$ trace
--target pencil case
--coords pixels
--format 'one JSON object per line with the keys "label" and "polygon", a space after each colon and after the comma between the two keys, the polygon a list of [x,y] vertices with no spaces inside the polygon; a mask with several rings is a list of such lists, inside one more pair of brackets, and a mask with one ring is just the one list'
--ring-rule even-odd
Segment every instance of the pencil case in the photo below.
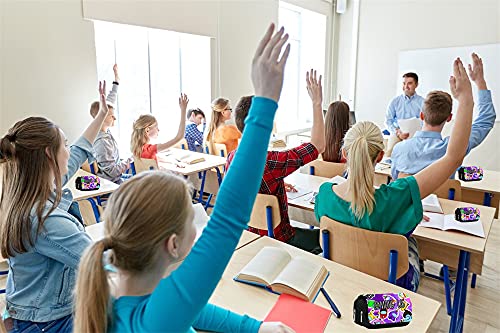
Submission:
{"label": "pencil case", "polygon": [[380,294],[363,294],[358,296],[354,303],[353,315],[355,323],[370,329],[397,327],[408,325],[412,319],[412,303],[410,298],[404,293],[382,293]]}
{"label": "pencil case", "polygon": [[463,207],[461,208],[456,208],[455,213],[455,220],[462,222],[471,222],[478,221],[480,218],[480,212],[478,208],[470,207]]}
{"label": "pencil case", "polygon": [[100,187],[100,181],[99,177],[91,175],[87,176],[81,176],[77,177],[75,181],[75,185],[76,189],[83,191],[89,191],[98,190]]}
{"label": "pencil case", "polygon": [[473,166],[469,166],[465,167],[461,167],[458,169],[459,179],[463,181],[478,181],[483,179],[483,169],[479,167]]}

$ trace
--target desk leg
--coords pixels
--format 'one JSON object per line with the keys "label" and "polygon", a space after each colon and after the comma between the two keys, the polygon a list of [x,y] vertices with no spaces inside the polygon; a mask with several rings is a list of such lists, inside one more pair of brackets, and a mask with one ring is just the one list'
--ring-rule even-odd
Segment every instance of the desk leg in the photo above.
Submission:
{"label": "desk leg", "polygon": [[483,205],[486,206],[490,207],[491,205],[491,200],[493,195],[490,193],[486,193],[488,192],[484,193]]}
{"label": "desk leg", "polygon": [[450,333],[463,332],[464,314],[465,310],[467,289],[469,268],[470,262],[470,252],[462,250],[460,252],[459,262],[457,272],[457,278],[454,296],[452,314],[449,331]]}

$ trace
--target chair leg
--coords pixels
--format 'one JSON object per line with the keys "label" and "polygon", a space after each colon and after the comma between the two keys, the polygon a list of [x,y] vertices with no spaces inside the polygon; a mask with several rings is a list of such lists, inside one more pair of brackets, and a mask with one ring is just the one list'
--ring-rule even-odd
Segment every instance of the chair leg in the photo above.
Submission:
{"label": "chair leg", "polygon": [[471,288],[475,288],[476,286],[476,280],[477,276],[474,272],[472,275],[471,282]]}
{"label": "chair leg", "polygon": [[396,283],[397,272],[398,256],[398,252],[395,250],[390,250],[390,255],[389,260],[390,260],[389,264],[388,281],[389,283],[394,284]]}
{"label": "chair leg", "polygon": [[329,231],[327,230],[322,230],[323,249],[323,257],[326,259],[330,260],[331,256],[330,255],[330,238]]}
{"label": "chair leg", "polygon": [[270,238],[274,238],[273,222],[272,207],[270,206],[266,206],[266,213],[267,223],[268,235]]}
{"label": "chair leg", "polygon": [[450,315],[452,314],[451,297],[451,292],[449,276],[449,272],[448,267],[447,265],[443,265],[442,270],[443,268],[443,279],[445,291],[445,296],[446,304],[447,314]]}

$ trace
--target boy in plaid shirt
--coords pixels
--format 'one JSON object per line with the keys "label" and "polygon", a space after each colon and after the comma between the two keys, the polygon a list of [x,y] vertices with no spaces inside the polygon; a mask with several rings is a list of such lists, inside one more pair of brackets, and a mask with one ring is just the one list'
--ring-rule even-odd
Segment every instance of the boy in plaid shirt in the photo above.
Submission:
{"label": "boy in plaid shirt", "polygon": [[[279,225],[274,229],[274,234],[276,239],[310,252],[317,253],[321,253],[321,248],[319,242],[319,229],[310,229],[296,228],[290,225],[288,213],[288,206],[284,178],[295,171],[302,166],[316,159],[320,153],[324,152],[325,142],[325,138],[322,105],[322,96],[321,75],[317,81],[316,72],[312,70],[306,75],[307,89],[313,105],[313,125],[311,131],[311,139],[309,143],[305,143],[297,147],[283,151],[268,151],[266,164],[260,188],[258,193],[275,195],[278,199],[280,209],[281,221]],[[253,96],[246,96],[241,98],[236,107],[235,112],[235,117],[236,125],[242,133],[244,129],[244,122],[248,114],[251,104]],[[228,156],[226,166],[226,170],[228,169],[236,151],[232,151]],[[267,235],[267,231],[249,227],[250,231],[263,235]]]}

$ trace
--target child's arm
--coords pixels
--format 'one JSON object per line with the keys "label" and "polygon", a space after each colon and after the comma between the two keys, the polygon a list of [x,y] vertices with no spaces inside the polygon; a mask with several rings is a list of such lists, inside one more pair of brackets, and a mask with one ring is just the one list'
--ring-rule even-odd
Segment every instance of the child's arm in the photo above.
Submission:
{"label": "child's arm", "polygon": [[[471,129],[473,105],[474,105],[472,94],[471,84],[461,60],[458,57],[454,62],[454,75],[450,79],[450,88],[453,96],[459,103],[456,120],[452,132],[445,156],[444,156],[415,175],[415,178],[419,187],[421,198],[428,196],[453,174],[457,168],[461,165],[466,152]],[[473,58],[478,56],[473,53]]]}
{"label": "child's arm", "polygon": [[157,151],[160,152],[165,150],[173,146],[174,145],[183,138],[184,138],[185,131],[186,113],[187,107],[189,100],[186,94],[182,94],[179,98],[179,104],[181,111],[181,118],[177,134],[173,139],[168,141],[164,143],[157,144]]}
{"label": "child's arm", "polygon": [[108,94],[106,98],[106,102],[110,104],[114,107],[116,108],[117,97],[118,91],[118,87],[120,79],[119,79],[117,63],[113,66],[114,78],[112,88]]}
{"label": "child's arm", "polygon": [[323,115],[322,106],[323,97],[322,96],[322,87],[321,80],[322,76],[320,75],[318,81],[317,79],[315,70],[311,69],[311,71],[306,73],[307,90],[312,101],[313,111],[313,123],[311,131],[311,138],[310,142],[314,145],[320,155],[324,151],[325,147],[325,132]]}

